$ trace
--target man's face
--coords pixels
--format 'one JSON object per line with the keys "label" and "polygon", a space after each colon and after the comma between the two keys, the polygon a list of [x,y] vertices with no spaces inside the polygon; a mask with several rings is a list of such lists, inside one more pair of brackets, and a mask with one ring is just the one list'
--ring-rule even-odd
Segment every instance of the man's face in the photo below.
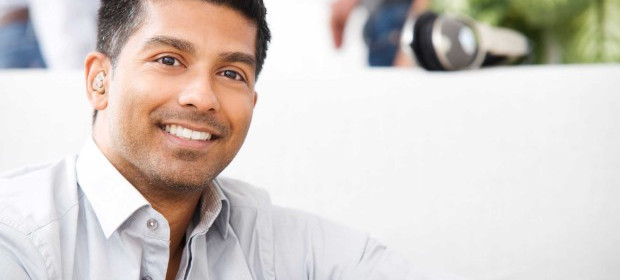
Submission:
{"label": "man's face", "polygon": [[254,90],[255,76],[255,51],[256,25],[240,13],[225,6],[200,1],[185,0],[181,1],[145,1],[145,20],[139,29],[128,39],[108,77],[109,81],[107,107],[99,112],[94,135],[96,142],[116,168],[134,185],[139,182],[180,190],[200,189],[205,186],[228,165],[240,148],[248,131],[256,98]]}

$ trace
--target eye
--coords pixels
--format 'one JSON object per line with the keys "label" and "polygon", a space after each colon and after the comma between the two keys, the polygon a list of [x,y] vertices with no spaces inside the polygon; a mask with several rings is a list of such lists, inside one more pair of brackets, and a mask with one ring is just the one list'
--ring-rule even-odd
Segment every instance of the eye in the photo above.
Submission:
{"label": "eye", "polygon": [[245,81],[245,79],[242,75],[235,71],[231,70],[225,70],[221,72],[220,71],[219,75],[238,81]]}
{"label": "eye", "polygon": [[172,66],[179,66],[181,65],[178,59],[175,58],[170,56],[165,56],[156,60],[156,61],[165,65]]}

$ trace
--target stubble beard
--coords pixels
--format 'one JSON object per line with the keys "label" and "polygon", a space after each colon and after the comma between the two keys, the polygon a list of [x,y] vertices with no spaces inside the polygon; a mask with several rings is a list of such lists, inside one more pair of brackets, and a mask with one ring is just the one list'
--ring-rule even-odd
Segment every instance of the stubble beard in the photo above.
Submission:
{"label": "stubble beard", "polygon": [[[126,165],[123,172],[117,167],[129,182],[141,192],[158,193],[172,195],[182,195],[201,191],[208,187],[215,178],[233,159],[243,143],[233,143],[237,148],[234,152],[221,154],[213,154],[214,151],[207,151],[210,155],[180,148],[173,151],[167,151],[157,146],[159,143],[144,143],[143,140],[153,137],[151,128],[147,127],[136,128],[127,126],[127,122],[116,122],[116,127],[110,127],[110,131],[118,132],[113,139]],[[228,127],[208,115],[183,114],[160,110],[149,115],[151,123],[157,123],[161,120],[174,116],[178,118],[206,122],[217,128],[224,136],[230,136],[230,131]],[[201,163],[200,159],[208,156],[209,162]]]}
{"label": "stubble beard", "polygon": [[[133,159],[132,164],[145,185],[152,191],[158,190],[164,192],[176,193],[180,194],[187,193],[200,192],[210,185],[213,180],[220,173],[222,168],[209,164],[202,166],[196,161],[200,156],[198,153],[184,150],[178,150],[173,152],[172,159],[163,156],[165,151],[156,150],[151,152],[145,151],[140,151],[140,144],[132,139],[122,149],[127,157]],[[212,162],[220,162],[220,159],[213,159]]]}
{"label": "stubble beard", "polygon": [[[126,166],[117,166],[117,168],[129,182],[142,192],[166,194],[171,196],[200,192],[210,185],[213,179],[222,171],[223,167],[212,165],[216,163],[221,163],[221,158],[214,158],[210,162],[201,166],[197,160],[202,156],[195,152],[179,149],[166,156],[166,152],[156,147],[145,145],[139,136],[150,135],[144,131],[129,130],[134,132],[124,135],[116,135],[116,145]],[[119,131],[127,131],[128,127],[119,127]]]}

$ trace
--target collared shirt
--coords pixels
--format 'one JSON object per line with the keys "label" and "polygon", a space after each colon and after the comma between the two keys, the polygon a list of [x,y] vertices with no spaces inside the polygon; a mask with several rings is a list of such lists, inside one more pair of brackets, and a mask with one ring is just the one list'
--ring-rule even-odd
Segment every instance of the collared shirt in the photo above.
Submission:
{"label": "collared shirt", "polygon": [[[170,228],[164,217],[150,206],[148,201],[112,166],[91,139],[77,157],[73,156],[56,163],[31,167],[0,176],[0,279],[165,279],[169,253]],[[439,278],[412,269],[406,261],[366,235],[309,214],[273,206],[265,192],[238,181],[227,179],[216,179],[204,193],[194,220],[187,229],[183,255],[176,279],[222,279],[226,280],[275,279],[454,279],[449,277]]]}
{"label": "collared shirt", "polygon": [[[165,278],[169,253],[170,227],[166,219],[152,207],[146,200],[110,163],[91,140],[86,145],[76,162],[77,182],[83,193],[85,212],[89,214],[88,219],[100,222],[89,224],[96,228],[88,227],[83,230],[86,239],[105,244],[109,251],[104,251],[106,255],[96,259],[105,261],[93,266],[102,270],[89,275],[83,279],[94,279],[96,275],[103,275],[107,267],[119,268],[124,277],[161,279]],[[184,275],[192,273],[191,261],[202,262],[205,254],[195,254],[196,238],[203,238],[218,216],[226,200],[218,184],[211,184],[203,193],[195,218],[188,227],[185,242],[185,251],[182,258],[177,279],[186,279]],[[218,230],[224,235],[226,215],[220,215]],[[140,264],[130,269],[126,264]],[[96,247],[99,245],[90,245],[86,248]],[[97,236],[87,236],[98,232]]]}

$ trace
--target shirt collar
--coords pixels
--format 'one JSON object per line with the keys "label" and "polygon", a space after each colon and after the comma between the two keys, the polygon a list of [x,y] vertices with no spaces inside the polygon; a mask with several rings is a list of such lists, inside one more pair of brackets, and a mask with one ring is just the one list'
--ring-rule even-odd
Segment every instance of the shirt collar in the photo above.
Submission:
{"label": "shirt collar", "polygon": [[[132,214],[142,207],[150,205],[146,199],[120,173],[103,154],[92,138],[89,138],[79,155],[76,163],[77,179],[78,183],[91,205],[98,219],[106,238],[110,237]],[[210,191],[205,191],[201,199],[199,209],[197,226],[191,231],[204,234],[213,223],[223,237],[227,238],[230,214],[229,203],[216,178],[210,186]]]}
{"label": "shirt collar", "polygon": [[212,225],[214,225],[223,237],[226,238],[228,230],[229,209],[228,200],[224,194],[217,180],[214,180],[210,186],[204,191],[199,204],[197,213],[195,213],[195,219],[190,228],[189,232],[191,236],[198,234],[205,234]]}
{"label": "shirt collar", "polygon": [[76,163],[77,177],[78,183],[93,208],[105,235],[107,239],[117,230],[119,226],[133,214],[138,209],[149,204],[147,200],[131,185],[109,161],[103,154],[97,146],[93,139],[89,138],[79,155]]}
{"label": "shirt collar", "polygon": [[221,188],[220,184],[217,178],[212,182],[213,189],[217,192],[217,196],[221,198],[222,206],[219,214],[214,223],[220,232],[223,238],[226,239],[228,234],[228,228],[230,216],[230,204],[228,199],[225,195]]}

